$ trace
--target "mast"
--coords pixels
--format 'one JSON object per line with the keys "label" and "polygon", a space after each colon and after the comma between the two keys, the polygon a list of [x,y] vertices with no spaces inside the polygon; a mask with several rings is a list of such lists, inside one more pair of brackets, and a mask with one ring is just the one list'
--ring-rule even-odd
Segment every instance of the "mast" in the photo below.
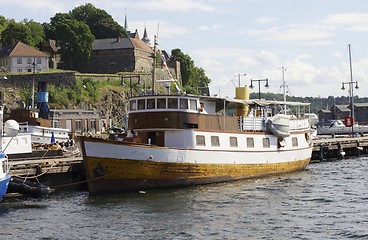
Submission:
{"label": "mast", "polygon": [[157,37],[155,34],[154,39],[154,40],[153,57],[152,55],[153,59],[153,63],[152,74],[152,94],[154,94],[155,90],[155,76],[156,60],[156,53],[157,41]]}
{"label": "mast", "polygon": [[353,118],[352,130],[352,134],[354,134],[354,123],[355,119],[354,112],[354,103],[353,86],[353,81],[352,68],[351,51],[351,44],[348,44],[349,54],[350,73],[350,89],[349,89],[351,96],[351,114]]}
{"label": "mast", "polygon": [[283,84],[279,87],[281,88],[282,86],[283,90],[283,94],[284,108],[284,113],[286,114],[287,107],[286,104],[286,90],[287,86],[285,82],[285,74],[284,74],[286,70],[286,67],[284,66],[281,67],[282,71],[282,76]]}

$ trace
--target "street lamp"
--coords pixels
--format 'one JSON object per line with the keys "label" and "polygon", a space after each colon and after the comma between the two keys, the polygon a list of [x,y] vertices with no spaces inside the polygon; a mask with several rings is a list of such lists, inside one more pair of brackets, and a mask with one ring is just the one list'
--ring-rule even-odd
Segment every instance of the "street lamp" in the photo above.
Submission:
{"label": "street lamp", "polygon": [[342,82],[342,86],[341,89],[344,90],[345,90],[345,84],[348,84],[349,86],[349,94],[350,98],[351,110],[350,108],[352,119],[353,119],[352,124],[352,135],[354,135],[354,129],[353,127],[355,118],[354,113],[354,99],[353,86],[355,83],[355,88],[357,89],[359,88],[358,83],[357,81],[352,81],[348,82]]}
{"label": "street lamp", "polygon": [[260,82],[265,82],[267,83],[263,86],[267,88],[269,87],[268,80],[268,78],[264,79],[251,79],[251,83],[249,87],[252,89],[253,87],[254,89],[253,82],[258,82],[258,93],[259,99],[261,99],[260,92],[261,94],[260,89]]}

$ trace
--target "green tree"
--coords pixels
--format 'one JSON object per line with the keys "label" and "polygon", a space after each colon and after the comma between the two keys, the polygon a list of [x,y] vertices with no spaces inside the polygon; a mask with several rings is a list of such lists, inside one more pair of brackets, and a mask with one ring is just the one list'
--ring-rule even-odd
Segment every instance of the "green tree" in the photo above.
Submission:
{"label": "green tree", "polygon": [[89,27],[85,23],[78,21],[74,19],[65,19],[62,21],[60,21],[55,24],[55,38],[58,42],[61,48],[61,52],[64,62],[66,68],[73,66],[73,62],[74,64],[81,63],[85,60],[89,58],[92,51],[92,44],[94,40],[94,37],[90,31]]}
{"label": "green tree", "polygon": [[98,9],[92,3],[88,3],[75,8],[69,12],[70,16],[75,19],[82,22],[86,23],[89,27],[92,33],[96,39],[112,38],[121,37],[127,37],[126,33],[123,27],[118,24],[105,10]]}
{"label": "green tree", "polygon": [[3,16],[0,15],[0,35],[2,31],[6,28],[8,24],[8,20]]}
{"label": "green tree", "polygon": [[55,16],[50,19],[50,23],[43,23],[43,26],[45,34],[45,39],[52,39],[57,40],[56,35],[56,28],[59,23],[69,19],[72,19],[70,15],[66,13],[56,13]]}
{"label": "green tree", "polygon": [[8,24],[6,28],[1,32],[1,43],[5,45],[7,44],[11,44],[12,40],[13,39],[17,41],[20,41],[24,43],[29,45],[34,46],[34,42],[29,27],[21,23],[18,23],[13,20],[11,20]]}
{"label": "green tree", "polygon": [[208,88],[208,86],[211,81],[205,74],[204,68],[199,68],[195,66],[194,62],[189,55],[184,53],[178,48],[171,51],[171,60],[179,61],[181,69],[182,83],[184,88],[187,93],[197,94],[201,93],[203,89]]}
{"label": "green tree", "polygon": [[45,35],[43,26],[39,23],[32,20],[25,19],[21,22],[29,28],[31,32],[31,36],[33,40],[34,46],[40,47],[45,40]]}

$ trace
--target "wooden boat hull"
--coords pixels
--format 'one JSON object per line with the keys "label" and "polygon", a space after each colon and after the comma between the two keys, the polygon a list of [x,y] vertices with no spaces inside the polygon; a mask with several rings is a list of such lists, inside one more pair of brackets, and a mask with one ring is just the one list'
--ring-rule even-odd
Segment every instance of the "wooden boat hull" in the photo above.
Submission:
{"label": "wooden boat hull", "polygon": [[[263,160],[264,152],[246,152],[244,151],[239,153],[227,152],[199,151],[194,154],[204,154],[209,157],[202,162],[190,161],[192,162],[169,161],[165,158],[165,154],[160,155],[162,160],[152,159],[139,159],[146,151],[157,157],[160,151],[166,152],[169,148],[161,148],[121,143],[115,141],[101,140],[85,138],[82,142],[83,160],[85,166],[88,189],[91,194],[99,194],[116,192],[144,190],[155,188],[166,188],[181,187],[230,181],[292,172],[302,170],[309,164],[311,153],[310,147],[300,149],[299,151],[290,151],[280,152],[274,151],[267,154],[268,158]],[[118,157],[104,156],[103,151],[112,152]],[[219,158],[215,159],[218,155],[226,156],[227,159],[220,162]],[[129,155],[129,150],[136,159],[123,157]],[[283,156],[285,156],[285,160],[274,160]],[[241,154],[245,160],[238,160]],[[90,150],[86,152],[85,146],[87,146]],[[102,153],[98,156],[93,153]],[[190,152],[185,154],[189,156]]]}
{"label": "wooden boat hull", "polygon": [[96,194],[127,191],[144,190],[155,188],[164,188],[183,187],[197,185],[223,182],[264,176],[292,172],[304,169],[308,164],[310,159],[305,159],[292,162],[265,164],[220,164],[205,164],[169,163],[146,161],[145,162],[132,160],[110,159],[91,158],[87,157],[85,160],[88,171],[87,173],[90,177],[88,183],[89,193]]}

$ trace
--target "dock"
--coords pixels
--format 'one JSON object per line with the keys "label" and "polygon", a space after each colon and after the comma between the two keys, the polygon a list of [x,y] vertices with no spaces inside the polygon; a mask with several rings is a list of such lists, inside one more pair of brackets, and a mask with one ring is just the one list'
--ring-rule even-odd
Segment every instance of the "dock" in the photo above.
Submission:
{"label": "dock", "polygon": [[368,137],[366,136],[352,137],[346,136],[332,137],[326,136],[324,137],[319,137],[312,140],[313,148],[312,156],[311,161],[313,162],[324,161],[330,159],[341,159],[345,157],[352,156],[359,156],[362,154],[368,154]]}
{"label": "dock", "polygon": [[85,189],[85,181],[82,157],[80,156],[53,156],[45,158],[31,158],[9,159],[10,170],[10,174],[14,177],[26,180],[30,180],[39,182],[55,190],[72,190]]}

